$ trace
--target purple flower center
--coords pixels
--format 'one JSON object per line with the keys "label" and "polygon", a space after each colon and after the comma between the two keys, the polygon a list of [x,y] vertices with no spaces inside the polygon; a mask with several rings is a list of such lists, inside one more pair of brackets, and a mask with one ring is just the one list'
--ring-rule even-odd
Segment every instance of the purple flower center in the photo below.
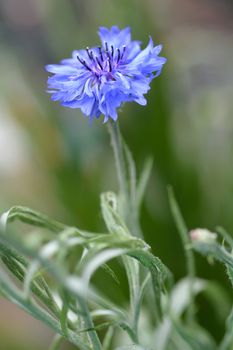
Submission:
{"label": "purple flower center", "polygon": [[105,74],[108,80],[114,80],[113,72],[115,71],[122,62],[122,60],[124,57],[126,49],[126,45],[121,48],[114,48],[113,44],[109,47],[108,42],[105,42],[103,47],[99,46],[97,51],[97,49],[90,50],[88,46],[86,49],[86,58],[81,58],[77,55],[78,60],[86,69],[90,71],[98,78]]}

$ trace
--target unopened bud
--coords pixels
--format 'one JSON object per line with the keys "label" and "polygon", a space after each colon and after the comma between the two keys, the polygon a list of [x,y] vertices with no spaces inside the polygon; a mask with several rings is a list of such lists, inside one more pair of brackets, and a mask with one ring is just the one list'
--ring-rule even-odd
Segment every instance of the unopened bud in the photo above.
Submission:
{"label": "unopened bud", "polygon": [[214,243],[217,237],[217,234],[206,229],[198,228],[197,229],[191,230],[190,233],[190,237],[193,242],[199,242],[210,243]]}

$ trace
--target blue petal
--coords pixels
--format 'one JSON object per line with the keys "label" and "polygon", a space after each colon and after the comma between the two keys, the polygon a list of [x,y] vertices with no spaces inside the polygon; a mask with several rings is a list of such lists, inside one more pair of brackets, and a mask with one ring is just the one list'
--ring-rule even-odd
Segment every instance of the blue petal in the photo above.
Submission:
{"label": "blue petal", "polygon": [[94,98],[96,97],[90,97],[86,95],[83,98],[78,100],[79,99],[69,102],[62,102],[61,104],[66,107],[73,108],[80,108],[83,113],[87,116],[93,117],[94,116],[99,117],[100,113],[100,112],[98,108],[98,101]]}
{"label": "blue petal", "polygon": [[105,115],[104,123],[105,122],[109,119],[109,117],[115,121],[117,120],[118,116],[117,112],[117,108],[121,105],[123,101],[127,100],[127,96],[123,95],[119,90],[115,89],[109,91],[102,97],[102,101],[101,99],[99,107],[100,111]]}
{"label": "blue petal", "polygon": [[48,72],[56,74],[73,74],[77,73],[77,69],[73,67],[66,65],[59,65],[53,64],[51,65],[46,65],[45,68]]}
{"label": "blue petal", "polygon": [[[150,57],[145,63],[142,68],[142,73],[147,74],[155,72],[161,72],[162,66],[166,63],[167,59],[162,57],[154,57],[156,58]],[[155,75],[158,76],[158,74]]]}
{"label": "blue petal", "polygon": [[[50,65],[46,66],[46,70],[55,75],[48,77],[48,85],[52,100],[59,100],[62,105],[71,108],[80,108],[83,113],[89,117],[91,121],[94,117],[98,118],[102,112],[104,115],[104,123],[110,118],[116,121],[118,117],[117,110],[124,102],[134,101],[142,105],[146,105],[146,100],[144,96],[150,88],[150,84],[153,79],[160,74],[166,59],[158,56],[162,49],[162,45],[154,46],[151,37],[146,48],[141,51],[140,41],[131,41],[130,27],[120,30],[116,25],[108,29],[101,26],[99,33],[103,46],[107,42],[109,49],[112,44],[115,50],[112,59],[113,61],[111,73],[108,65],[107,54],[104,54],[101,70],[98,69],[98,61],[89,56],[87,50],[75,50],[72,54],[72,58],[62,60],[60,65]],[[94,57],[100,55],[98,47],[91,48]],[[119,59],[116,53],[118,48],[123,56]],[[85,60],[85,64],[81,63],[80,60]],[[126,50],[122,48],[126,45]]]}
{"label": "blue petal", "polygon": [[159,54],[161,51],[163,47],[162,45],[157,45],[159,46],[155,46],[152,51],[152,54],[155,55],[159,55]]}
{"label": "blue petal", "polygon": [[150,90],[149,81],[150,83],[150,78],[141,76],[142,77],[138,78],[132,79],[131,86],[131,90],[133,94],[137,96],[142,95],[146,93]]}
{"label": "blue petal", "polygon": [[147,101],[144,96],[139,96],[139,97],[134,99],[134,101],[143,106],[145,106],[147,103]]}
{"label": "blue petal", "polygon": [[131,85],[130,82],[130,78],[124,75],[119,72],[115,74],[115,78],[116,77],[119,88],[122,87],[124,89],[130,89]]}
{"label": "blue petal", "polygon": [[57,75],[48,78],[48,84],[49,88],[62,90],[64,91],[68,91],[72,89],[75,89],[80,92],[84,89],[84,86],[87,80],[93,76],[88,72],[83,73],[85,74],[74,76],[61,76]]}
{"label": "blue petal", "polygon": [[116,48],[120,48],[123,46],[127,46],[131,41],[131,31],[130,27],[126,27],[125,29],[121,30],[116,26],[112,26],[111,29],[109,29],[105,27],[100,27],[99,32],[98,31],[103,46],[104,46],[106,41],[109,46],[113,45]]}
{"label": "blue petal", "polygon": [[153,48],[153,41],[151,37],[150,36],[149,42],[146,48],[139,53],[134,59],[132,62],[133,65],[139,65],[143,63],[147,59],[151,52]]}
{"label": "blue petal", "polygon": [[124,62],[130,63],[139,53],[141,50],[141,42],[139,41],[132,41],[131,43],[127,45],[126,52],[127,53],[123,56],[125,57],[123,61]]}

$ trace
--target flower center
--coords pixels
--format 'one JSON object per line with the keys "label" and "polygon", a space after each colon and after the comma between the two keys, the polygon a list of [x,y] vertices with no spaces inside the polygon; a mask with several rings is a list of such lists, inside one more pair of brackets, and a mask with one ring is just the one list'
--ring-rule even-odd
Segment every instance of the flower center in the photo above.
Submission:
{"label": "flower center", "polygon": [[88,70],[92,72],[96,77],[100,77],[102,75],[106,75],[108,79],[114,79],[112,75],[113,72],[118,66],[121,63],[126,51],[126,46],[124,46],[120,49],[116,48],[112,45],[109,47],[108,43],[105,41],[104,46],[100,46],[96,49],[90,50],[88,46],[86,49],[86,59],[80,58],[77,54],[77,58],[82,65]]}

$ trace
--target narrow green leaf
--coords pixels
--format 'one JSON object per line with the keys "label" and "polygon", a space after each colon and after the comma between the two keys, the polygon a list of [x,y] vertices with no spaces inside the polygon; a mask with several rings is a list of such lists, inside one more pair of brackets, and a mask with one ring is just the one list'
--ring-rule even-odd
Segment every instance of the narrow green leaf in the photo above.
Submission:
{"label": "narrow green leaf", "polygon": [[222,341],[221,342],[219,346],[219,350],[231,350],[233,345],[233,307],[231,311],[231,312],[227,320],[226,325],[226,331]]}
{"label": "narrow green leaf", "polygon": [[131,309],[132,323],[132,327],[136,336],[136,340],[138,340],[137,329],[137,324],[135,321],[136,317],[136,310],[138,302],[140,290],[140,282],[139,278],[140,278],[139,266],[138,261],[137,261],[131,257],[125,256],[123,256],[122,259],[124,266],[125,267],[127,276],[129,289],[130,293],[130,303]]}
{"label": "narrow green leaf", "polygon": [[171,274],[167,268],[160,260],[160,259],[154,256],[150,253],[145,251],[139,250],[134,250],[136,251],[131,250],[128,254],[129,255],[140,261],[140,262],[144,267],[148,268],[151,274],[153,290],[154,291],[155,303],[156,307],[154,311],[157,317],[157,321],[161,321],[163,312],[162,313],[161,299],[162,291],[165,290],[165,282],[167,279],[170,288],[172,283],[172,278]]}
{"label": "narrow green leaf", "polygon": [[145,163],[143,169],[142,173],[139,179],[137,187],[136,201],[138,210],[139,211],[142,201],[145,191],[146,187],[148,183],[152,168],[153,164],[153,160],[152,158],[148,158]]}
{"label": "narrow green leaf", "polygon": [[125,331],[126,331],[128,335],[133,342],[137,344],[138,342],[137,336],[134,331],[126,321],[124,322],[119,322],[119,324],[120,328],[121,328]]}
{"label": "narrow green leaf", "polygon": [[131,203],[131,207],[134,209],[136,202],[136,169],[132,154],[129,148],[125,142],[124,143],[124,151],[128,169],[129,177],[128,175],[129,181],[129,195]]}
{"label": "narrow green leaf", "polygon": [[127,205],[128,212],[126,218],[126,222],[132,235],[136,236],[137,237],[143,238],[143,234],[140,227],[139,220],[139,209],[137,201],[137,185],[136,168],[134,160],[130,150],[129,149],[126,143],[124,141],[124,151],[126,163],[128,171],[128,175],[129,193],[128,195],[129,199]]}
{"label": "narrow green leaf", "polygon": [[47,228],[53,232],[57,232],[61,231],[67,227],[63,224],[55,220],[51,219],[47,216],[41,213],[31,209],[27,207],[19,206],[15,206],[11,208],[10,209],[10,210],[2,215],[4,219],[6,224],[9,222],[14,222],[12,221],[18,220],[34,226]]}
{"label": "narrow green leaf", "polygon": [[110,350],[112,340],[114,332],[114,328],[111,326],[110,326],[107,331],[104,337],[102,345],[103,349],[104,350]]}
{"label": "narrow green leaf", "polygon": [[[35,318],[43,322],[57,333],[61,334],[61,335],[65,336],[62,331],[59,322],[51,316],[44,310],[33,302],[29,300],[25,300],[23,294],[18,290],[16,286],[14,286],[5,274],[4,271],[1,271],[0,276],[0,288],[4,293],[8,299],[20,306],[24,310]],[[67,338],[72,344],[79,346],[80,350],[90,350],[90,348],[87,344],[83,343],[82,339],[77,335],[70,330]]]}
{"label": "narrow green leaf", "polygon": [[179,235],[183,244],[185,255],[187,270],[187,274],[189,278],[190,284],[190,297],[191,295],[190,305],[189,309],[187,311],[187,315],[190,322],[193,320],[194,316],[194,312],[195,308],[194,303],[193,284],[196,272],[194,255],[191,249],[190,250],[191,242],[188,235],[188,230],[182,216],[179,208],[172,188],[168,186],[168,194],[170,206],[173,217],[176,224]]}
{"label": "narrow green leaf", "polygon": [[200,327],[196,325],[192,325],[192,328],[186,327],[179,322],[173,322],[173,325],[176,331],[179,335],[186,343],[190,348],[190,350],[203,350],[201,349],[210,350],[217,350],[217,347],[214,340],[213,339],[209,334]]}
{"label": "narrow green leaf", "polygon": [[62,295],[63,297],[62,299],[63,303],[60,315],[60,318],[61,328],[64,334],[67,336],[68,332],[68,320],[69,302],[69,298],[68,293],[67,293],[63,291]]}
{"label": "narrow green leaf", "polygon": [[120,282],[117,276],[113,270],[113,269],[108,266],[107,264],[103,264],[102,267],[102,269],[110,275],[116,283],[116,284],[120,285]]}
{"label": "narrow green leaf", "polygon": [[219,227],[216,228],[216,232],[220,234],[229,245],[231,248],[232,250],[233,248],[233,239],[229,233],[223,228],[219,226]]}
{"label": "narrow green leaf", "polygon": [[138,334],[138,325],[140,313],[141,307],[143,300],[143,299],[145,292],[146,287],[151,278],[150,273],[148,273],[145,278],[140,287],[139,292],[138,298],[136,299],[134,309],[134,320],[133,329],[134,329],[136,334]]}
{"label": "narrow green leaf", "polygon": [[101,209],[103,218],[108,229],[110,233],[115,233],[126,234],[130,235],[129,231],[124,222],[120,216],[118,212],[119,206],[119,202],[117,196],[112,192],[101,193]]}
{"label": "narrow green leaf", "polygon": [[56,334],[49,348],[49,350],[58,350],[60,347],[64,339],[61,335],[57,334],[57,336]]}
{"label": "narrow green leaf", "polygon": [[226,268],[227,274],[232,285],[233,288],[233,268],[232,268],[228,266]]}
{"label": "narrow green leaf", "polygon": [[[169,344],[173,341],[180,343],[180,348],[183,350],[184,346],[185,345],[181,346],[180,341],[183,343],[180,339],[180,337],[175,336],[175,340],[173,333],[173,321],[177,322],[180,320],[183,313],[189,306],[190,302],[189,283],[188,278],[184,278],[174,286],[170,294],[168,302],[169,306],[162,323],[156,328],[154,335],[154,339],[156,339],[156,344],[159,350],[164,350],[169,348]],[[205,281],[197,279],[195,279],[193,289],[195,295],[203,291],[206,286]],[[175,350],[177,348],[174,346]]]}
{"label": "narrow green leaf", "polygon": [[130,344],[132,345],[121,346],[114,349],[115,350],[151,350],[153,349],[149,349],[149,348],[134,344]]}

